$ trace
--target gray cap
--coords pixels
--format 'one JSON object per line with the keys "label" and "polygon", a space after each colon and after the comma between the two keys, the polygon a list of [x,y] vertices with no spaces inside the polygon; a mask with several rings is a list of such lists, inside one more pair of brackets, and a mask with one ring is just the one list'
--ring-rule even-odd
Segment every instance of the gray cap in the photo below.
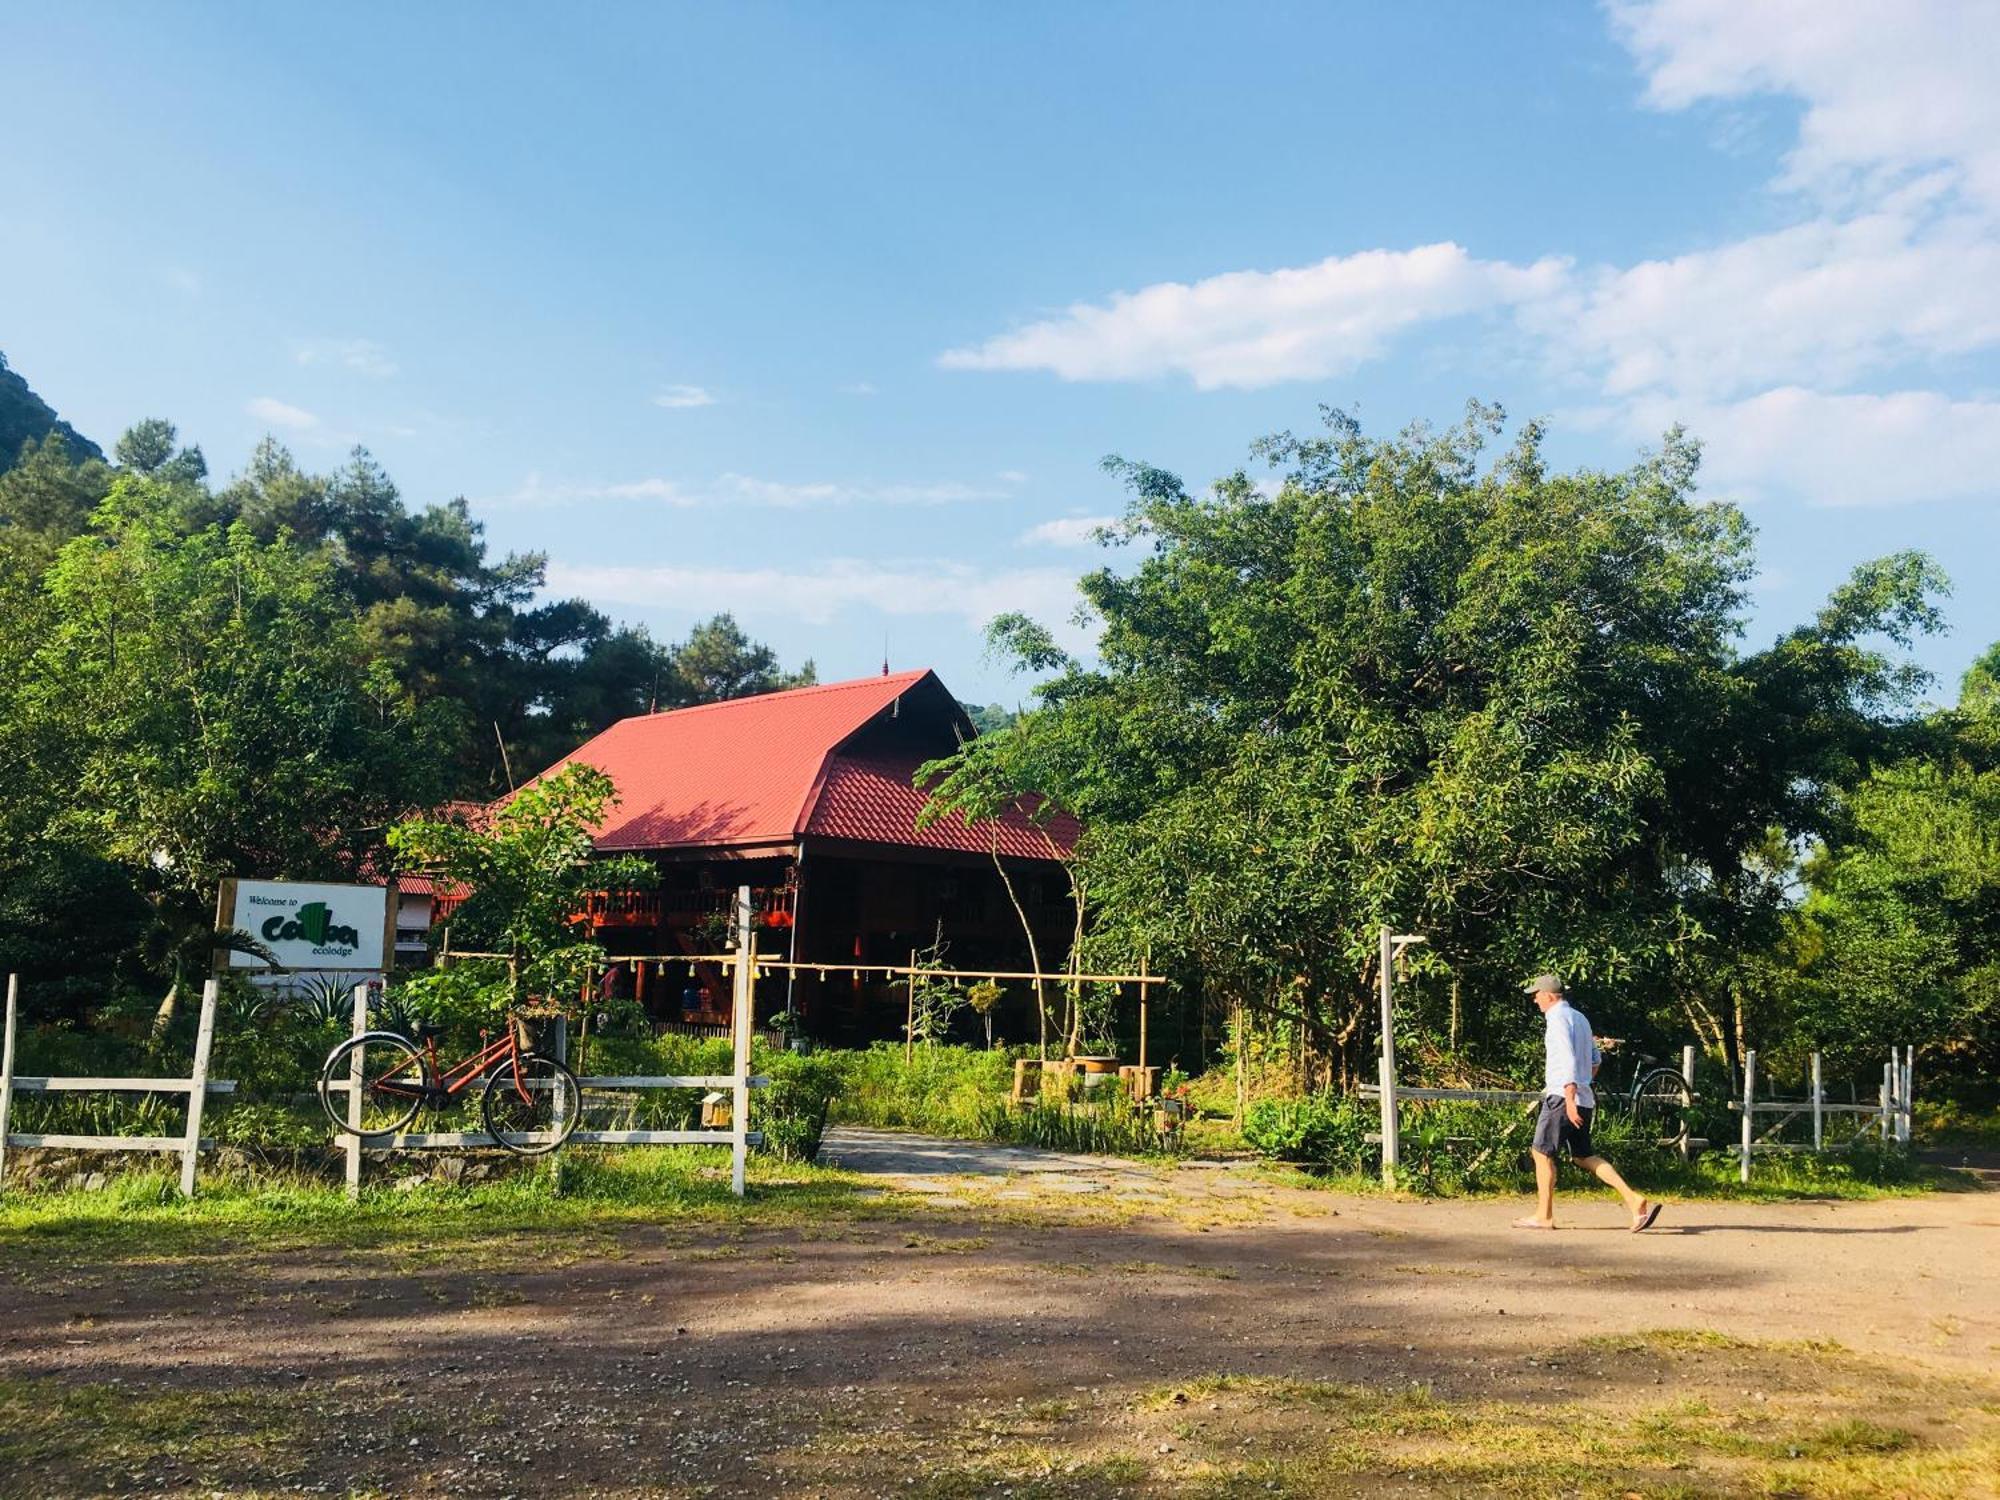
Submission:
{"label": "gray cap", "polygon": [[1549,992],[1561,995],[1566,992],[1562,979],[1553,973],[1543,973],[1523,985],[1523,992],[1532,995],[1544,992]]}

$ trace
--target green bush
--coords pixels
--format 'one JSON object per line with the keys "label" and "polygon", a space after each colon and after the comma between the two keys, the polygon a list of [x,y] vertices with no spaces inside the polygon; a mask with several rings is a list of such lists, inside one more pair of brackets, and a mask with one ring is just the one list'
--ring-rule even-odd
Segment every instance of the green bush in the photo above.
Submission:
{"label": "green bush", "polygon": [[1273,1159],[1347,1173],[1364,1171],[1379,1149],[1365,1140],[1365,1134],[1379,1126],[1379,1111],[1356,1097],[1328,1092],[1293,1100],[1264,1100],[1251,1104],[1244,1115],[1243,1138],[1253,1149]]}
{"label": "green bush", "polygon": [[803,1055],[771,1052],[760,1057],[757,1068],[771,1079],[769,1085],[753,1094],[751,1125],[763,1133],[763,1149],[786,1160],[808,1162],[817,1158],[832,1099],[840,1079],[835,1058],[826,1054]]}

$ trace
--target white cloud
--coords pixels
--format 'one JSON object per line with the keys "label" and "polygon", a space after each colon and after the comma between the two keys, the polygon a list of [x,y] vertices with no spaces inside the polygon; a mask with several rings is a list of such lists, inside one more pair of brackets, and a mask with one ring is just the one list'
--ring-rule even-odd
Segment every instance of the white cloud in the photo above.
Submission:
{"label": "white cloud", "polygon": [[853,610],[868,610],[892,616],[942,616],[959,618],[978,629],[997,614],[1017,609],[1050,620],[1067,618],[1077,604],[1075,573],[1062,568],[1034,568],[984,572],[962,563],[937,559],[884,563],[836,558],[814,569],[603,566],[551,563],[547,586],[556,595],[579,594],[604,606],[655,607],[664,599],[695,613],[730,609],[743,615],[750,600],[761,613],[822,625]]}
{"label": "white cloud", "polygon": [[1842,221],[1819,219],[1716,248],[1589,275],[1572,291],[1523,312],[1523,323],[1542,337],[1558,365],[1583,367],[1613,396],[1661,389],[1692,396],[1731,395],[1782,383],[1843,384],[1896,361],[1960,354],[2000,344],[2000,243],[1986,227],[1960,214],[1941,221],[1885,211]]}
{"label": "white cloud", "polygon": [[338,366],[351,372],[378,379],[394,377],[399,368],[381,345],[366,338],[301,340],[294,344],[294,354],[298,363],[305,366],[320,365]]}
{"label": "white cloud", "polygon": [[1008,485],[1019,485],[1024,484],[1029,480],[1029,475],[1022,471],[1010,469],[999,472],[995,478]]}
{"label": "white cloud", "polygon": [[260,396],[247,401],[245,410],[249,415],[268,426],[298,432],[309,431],[320,427],[320,419],[313,413],[268,396]]}
{"label": "white cloud", "polygon": [[1098,515],[1057,518],[1039,523],[1021,534],[1017,541],[1025,545],[1042,545],[1066,548],[1080,548],[1096,545],[1098,530],[1117,521],[1115,516]]}
{"label": "white cloud", "polygon": [[688,384],[673,384],[665,387],[651,399],[654,405],[667,409],[692,409],[714,405],[717,399],[711,392],[701,386]]}
{"label": "white cloud", "polygon": [[1826,394],[1788,385],[1736,402],[1713,404],[1650,396],[1623,408],[1623,425],[1633,439],[1651,438],[1678,420],[1703,441],[1703,490],[1721,497],[1755,501],[1782,490],[1814,503],[1840,506],[1879,505],[1930,500],[2000,499],[2000,400],[1955,400],[1933,391],[1914,390],[1883,394]]}
{"label": "white cloud", "polygon": [[1200,389],[1249,388],[1346,372],[1383,352],[1394,335],[1422,323],[1500,308],[1551,294],[1564,280],[1565,262],[1548,258],[1526,266],[1476,259],[1455,243],[1439,243],[1406,250],[1368,250],[1297,268],[1226,273],[1192,283],[1162,282],[1099,304],[1078,303],[1057,316],[940,356],[943,367],[964,370],[1047,370],[1066,380],[1133,380],[1183,373]]}
{"label": "white cloud", "polygon": [[873,383],[866,381],[857,381],[844,384],[838,387],[839,393],[860,397],[869,397],[878,394],[878,389]]}
{"label": "white cloud", "polygon": [[1653,0],[1611,5],[1614,27],[1646,71],[1648,102],[1673,111],[1704,101],[1783,93],[1805,104],[1796,144],[1789,156],[1784,184],[1838,201],[1880,193],[1891,183],[1942,171],[1957,190],[1990,212],[2000,206],[2000,15],[1989,0]]}

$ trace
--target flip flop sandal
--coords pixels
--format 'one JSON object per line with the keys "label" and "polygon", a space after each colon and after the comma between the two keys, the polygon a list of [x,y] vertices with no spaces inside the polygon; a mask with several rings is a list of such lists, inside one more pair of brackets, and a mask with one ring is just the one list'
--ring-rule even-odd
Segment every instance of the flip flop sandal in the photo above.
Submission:
{"label": "flip flop sandal", "polygon": [[1656,1203],[1649,1206],[1647,1210],[1638,1221],[1632,1225],[1631,1232],[1636,1234],[1651,1228],[1661,1213],[1663,1205]]}
{"label": "flip flop sandal", "polygon": [[1552,1231],[1556,1227],[1552,1224],[1546,1224],[1534,1219],[1523,1219],[1514,1221],[1509,1226],[1514,1229]]}

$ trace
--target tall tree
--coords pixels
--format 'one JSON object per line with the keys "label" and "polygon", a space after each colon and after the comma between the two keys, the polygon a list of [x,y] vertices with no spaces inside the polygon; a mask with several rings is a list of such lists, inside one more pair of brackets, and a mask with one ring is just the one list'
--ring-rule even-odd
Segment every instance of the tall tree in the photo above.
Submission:
{"label": "tall tree", "polygon": [[53,824],[156,880],[184,904],[203,911],[220,877],[233,874],[321,876],[345,871],[397,813],[440,796],[438,752],[449,723],[406,707],[386,673],[368,658],[329,561],[282,540],[261,543],[245,526],[182,531],[175,491],[156,480],[119,478],[86,535],[68,544],[47,576],[48,627],[29,660],[12,707],[34,740],[41,783],[68,788]]}
{"label": "tall tree", "polygon": [[[1744,875],[1774,824],[1804,833],[1827,809],[1827,783],[1865,764],[1883,713],[1914,685],[1909,671],[1863,642],[1929,627],[1938,575],[1922,558],[1902,557],[1860,571],[1814,623],[1754,656],[1736,650],[1752,533],[1736,509],[1695,499],[1696,447],[1676,432],[1658,453],[1625,473],[1549,473],[1534,423],[1490,470],[1479,458],[1501,415],[1476,405],[1459,428],[1374,441],[1335,411],[1324,436],[1267,438],[1253,450],[1284,473],[1276,495],[1238,471],[1198,497],[1160,468],[1111,460],[1133,495],[1113,540],[1146,550],[1129,574],[1103,568],[1080,585],[1101,627],[1096,668],[1067,658],[1032,621],[1002,620],[995,639],[1024,665],[1056,672],[1015,727],[975,739],[952,763],[936,795],[969,808],[995,805],[996,793],[1040,792],[1084,818],[1081,869],[1099,909],[1095,939],[1177,963],[1229,999],[1298,1025],[1345,1072],[1356,1070],[1371,1040],[1374,932],[1381,922],[1430,935],[1423,959],[1470,998],[1469,1028],[1502,1053],[1519,1025],[1510,990],[1521,974],[1552,965],[1631,994],[1665,995],[1701,949],[1715,914],[1743,900]],[[1508,998],[1486,1025],[1485,1002]]]}
{"label": "tall tree", "polygon": [[687,640],[674,650],[674,664],[689,703],[703,703],[807,685],[817,680],[813,664],[808,660],[796,674],[781,671],[776,654],[768,647],[750,640],[730,613],[721,613],[693,627]]}

